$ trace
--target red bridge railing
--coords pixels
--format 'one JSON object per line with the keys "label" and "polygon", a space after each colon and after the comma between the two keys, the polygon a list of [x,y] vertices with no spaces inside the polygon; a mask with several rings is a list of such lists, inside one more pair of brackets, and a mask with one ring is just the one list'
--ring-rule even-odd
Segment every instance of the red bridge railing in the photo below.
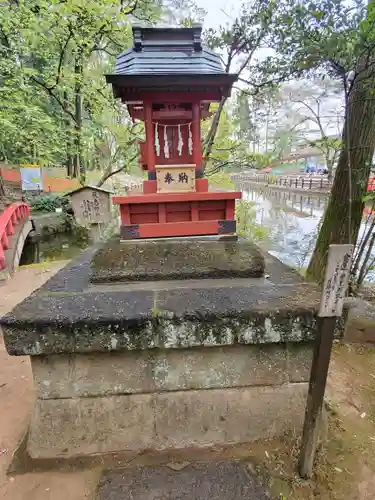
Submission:
{"label": "red bridge railing", "polygon": [[20,221],[30,215],[30,209],[28,204],[23,202],[16,202],[5,208],[5,209],[0,215],[0,271],[6,267],[5,256],[4,251],[9,248],[9,241],[8,237],[14,235],[15,231],[14,226]]}

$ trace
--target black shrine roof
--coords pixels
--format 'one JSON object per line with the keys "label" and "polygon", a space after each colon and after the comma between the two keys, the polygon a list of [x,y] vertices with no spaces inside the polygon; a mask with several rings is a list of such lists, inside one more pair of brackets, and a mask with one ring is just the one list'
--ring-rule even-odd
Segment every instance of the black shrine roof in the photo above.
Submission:
{"label": "black shrine roof", "polygon": [[149,28],[133,27],[133,48],[120,54],[116,59],[115,74],[120,75],[182,74],[223,74],[224,70],[221,61],[220,55],[202,45],[202,26],[190,28]]}
{"label": "black shrine roof", "polygon": [[106,76],[107,82],[113,85],[115,97],[124,97],[124,93],[128,94],[132,90],[163,89],[175,90],[193,85],[197,85],[197,81],[209,87],[220,87],[223,93],[228,95],[237,75],[227,74],[224,69],[219,55],[202,44],[202,27],[198,26],[190,28],[160,28],[138,27],[132,27],[133,35],[133,48],[122,53],[116,58],[115,72]]}

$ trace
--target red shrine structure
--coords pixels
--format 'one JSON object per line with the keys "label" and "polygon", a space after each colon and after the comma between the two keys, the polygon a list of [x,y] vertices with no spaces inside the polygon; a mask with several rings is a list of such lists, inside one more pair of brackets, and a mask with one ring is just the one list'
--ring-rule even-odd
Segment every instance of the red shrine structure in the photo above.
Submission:
{"label": "red shrine structure", "polygon": [[236,233],[235,200],[241,198],[241,192],[225,192],[209,191],[208,179],[204,177],[202,153],[201,121],[210,116],[210,105],[230,95],[231,89],[238,75],[226,74],[222,66],[220,56],[202,45],[201,27],[185,28],[153,28],[133,27],[133,48],[119,55],[116,60],[115,74],[106,75],[107,82],[112,84],[114,96],[126,104],[132,120],[142,120],[145,124],[145,142],[140,142],[141,166],[148,174],[148,179],[143,182],[143,193],[133,195],[113,197],[113,203],[120,205],[122,239],[170,237],[202,235],[226,235]]}

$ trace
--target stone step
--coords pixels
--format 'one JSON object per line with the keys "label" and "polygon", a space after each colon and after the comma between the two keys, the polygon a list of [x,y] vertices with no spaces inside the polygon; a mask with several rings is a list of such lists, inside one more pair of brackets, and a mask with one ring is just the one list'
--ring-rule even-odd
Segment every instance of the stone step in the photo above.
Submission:
{"label": "stone step", "polygon": [[152,500],[164,499],[197,500],[271,500],[269,494],[261,485],[259,480],[250,470],[246,464],[236,461],[227,461],[218,463],[198,464],[182,464],[183,469],[179,471],[179,464],[172,464],[166,467],[143,467],[136,469],[129,469],[109,471],[104,474],[100,482],[96,500],[122,500],[126,498],[137,500],[147,499]]}

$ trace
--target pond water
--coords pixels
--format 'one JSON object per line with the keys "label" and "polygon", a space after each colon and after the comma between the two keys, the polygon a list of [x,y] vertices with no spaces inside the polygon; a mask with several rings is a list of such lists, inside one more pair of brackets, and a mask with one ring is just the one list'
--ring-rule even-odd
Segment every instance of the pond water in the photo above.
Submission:
{"label": "pond water", "polygon": [[[306,268],[315,245],[319,224],[323,216],[328,197],[323,195],[309,196],[284,191],[269,187],[254,186],[254,184],[245,183],[237,187],[243,191],[243,199],[254,203],[254,208],[256,212],[256,222],[267,228],[267,237],[262,241],[261,246],[285,263],[296,268]],[[363,225],[361,233],[365,230]]]}

